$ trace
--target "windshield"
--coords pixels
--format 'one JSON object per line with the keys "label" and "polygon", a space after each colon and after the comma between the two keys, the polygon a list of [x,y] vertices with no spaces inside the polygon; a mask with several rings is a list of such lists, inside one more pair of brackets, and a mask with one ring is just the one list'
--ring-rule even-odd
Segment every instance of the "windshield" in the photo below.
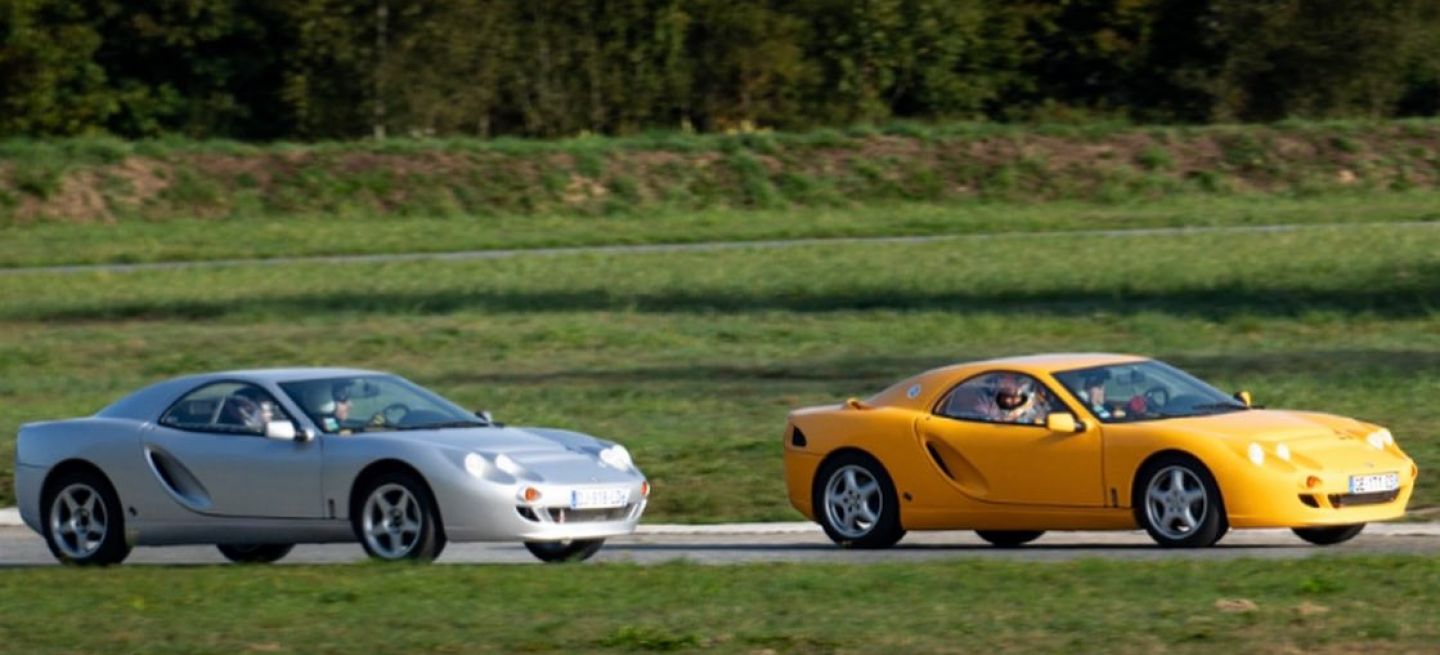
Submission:
{"label": "windshield", "polygon": [[487,425],[485,421],[431,392],[400,377],[388,375],[362,375],[301,381],[280,384],[281,389],[326,433],[345,434],[376,431],[476,427]]}
{"label": "windshield", "polygon": [[1245,410],[1244,404],[1185,372],[1161,362],[1147,361],[1095,367],[1058,373],[1053,376],[1078,399],[1103,423],[1114,423],[1205,415]]}

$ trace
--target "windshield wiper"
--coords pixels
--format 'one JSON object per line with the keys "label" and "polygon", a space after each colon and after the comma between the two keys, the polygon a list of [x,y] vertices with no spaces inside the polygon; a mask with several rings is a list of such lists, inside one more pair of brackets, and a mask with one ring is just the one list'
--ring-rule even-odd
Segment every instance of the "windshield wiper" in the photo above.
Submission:
{"label": "windshield wiper", "polygon": [[1225,402],[1219,402],[1215,403],[1206,403],[1194,405],[1190,408],[1195,410],[1216,409],[1230,409],[1239,410],[1247,408],[1243,405]]}
{"label": "windshield wiper", "polygon": [[450,421],[448,422],[439,422],[420,425],[404,426],[396,426],[400,430],[423,430],[453,428],[485,427],[489,424],[477,421]]}

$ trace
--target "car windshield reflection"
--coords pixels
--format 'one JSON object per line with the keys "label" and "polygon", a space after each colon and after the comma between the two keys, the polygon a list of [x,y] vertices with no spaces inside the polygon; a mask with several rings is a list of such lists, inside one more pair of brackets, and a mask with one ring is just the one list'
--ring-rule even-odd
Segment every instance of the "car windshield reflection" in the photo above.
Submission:
{"label": "car windshield reflection", "polygon": [[1139,362],[1093,367],[1057,373],[1053,376],[1074,395],[1096,418],[1105,423],[1120,423],[1221,414],[1249,409],[1245,404],[1183,371],[1158,361],[1148,360]]}
{"label": "car windshield reflection", "polygon": [[397,376],[387,375],[365,375],[328,378],[284,383],[279,386],[323,432],[334,434],[402,430],[424,430],[483,427],[490,424],[436,394]]}

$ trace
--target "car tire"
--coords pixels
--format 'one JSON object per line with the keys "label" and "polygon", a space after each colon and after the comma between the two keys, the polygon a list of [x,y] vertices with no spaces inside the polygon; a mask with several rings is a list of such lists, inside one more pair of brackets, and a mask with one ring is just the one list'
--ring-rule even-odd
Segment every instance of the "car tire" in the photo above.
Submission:
{"label": "car tire", "polygon": [[1199,548],[1214,545],[1228,530],[1228,522],[1219,488],[1209,470],[1195,458],[1180,454],[1167,454],[1148,462],[1137,475],[1133,501],[1135,519],[1159,546],[1170,548]]}
{"label": "car tire", "polygon": [[994,546],[1002,548],[1014,548],[1033,541],[1043,535],[1045,531],[1021,531],[1007,530],[1003,531],[991,530],[976,530],[977,535]]}
{"label": "car tire", "polygon": [[588,540],[542,541],[531,541],[525,542],[525,546],[532,554],[543,562],[550,563],[580,562],[588,559],[597,554],[604,544],[605,539],[590,539]]}
{"label": "car tire", "polygon": [[286,556],[293,548],[294,544],[220,544],[216,547],[224,557],[235,563],[259,563],[266,564],[275,562]]}
{"label": "car tire", "polygon": [[1292,531],[1300,538],[1310,543],[1321,546],[1334,545],[1348,541],[1361,533],[1367,524],[1362,523],[1350,525],[1306,528],[1293,528]]}
{"label": "car tire", "polygon": [[48,484],[42,498],[42,530],[48,547],[55,558],[65,564],[84,566],[104,566],[122,563],[132,549],[125,538],[123,509],[114,488],[104,476],[92,471],[76,470],[62,475]]}
{"label": "car tire", "polygon": [[827,459],[817,472],[812,492],[812,505],[815,516],[829,538],[843,548],[876,549],[892,546],[906,535],[900,524],[898,498],[892,480],[882,465],[870,456],[855,452],[846,452]]}
{"label": "car tire", "polygon": [[433,561],[443,551],[446,541],[437,506],[427,485],[418,477],[408,472],[392,471],[383,473],[368,480],[359,495],[351,517],[354,533],[368,554],[375,559],[385,561]]}

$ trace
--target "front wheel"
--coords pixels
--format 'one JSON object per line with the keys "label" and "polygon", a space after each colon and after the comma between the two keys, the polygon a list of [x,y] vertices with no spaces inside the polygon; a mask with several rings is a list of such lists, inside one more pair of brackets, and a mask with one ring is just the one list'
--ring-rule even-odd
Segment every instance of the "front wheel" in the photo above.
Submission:
{"label": "front wheel", "polygon": [[365,550],[373,558],[386,561],[406,560],[428,562],[438,557],[446,543],[435,502],[426,485],[418,478],[408,473],[396,471],[379,475],[370,481],[361,495],[358,510],[352,517],[352,527]]}
{"label": "front wheel", "polygon": [[1367,524],[1361,524],[1327,527],[1303,528],[1292,528],[1293,532],[1302,539],[1313,544],[1323,546],[1333,545],[1345,542],[1360,534]]}
{"label": "front wheel", "polygon": [[285,557],[293,548],[293,544],[220,544],[216,547],[222,555],[232,562],[239,563],[273,563]]}
{"label": "front wheel", "polygon": [[531,541],[525,543],[525,547],[537,558],[547,563],[581,562],[588,559],[597,553],[604,544],[604,539],[593,539],[591,540],[572,540],[548,542]]}
{"label": "front wheel", "polygon": [[118,496],[108,481],[103,476],[87,471],[77,471],[63,475],[51,484],[43,500],[43,507],[47,508],[42,527],[47,544],[54,557],[62,563],[85,566],[100,566],[118,564],[127,557],[131,549],[124,536],[124,519]]}
{"label": "front wheel", "polygon": [[818,473],[812,499],[815,514],[828,537],[841,547],[869,549],[890,547],[906,535],[900,525],[898,498],[889,475],[879,462],[868,456],[854,452],[842,454],[827,460]]}
{"label": "front wheel", "polygon": [[1192,457],[1173,454],[1160,457],[1146,465],[1139,473],[1134,506],[1137,521],[1161,547],[1194,548],[1212,546],[1229,528],[1219,489],[1207,468]]}
{"label": "front wheel", "polygon": [[1043,535],[1044,531],[1011,531],[977,530],[977,535],[994,546],[1002,548],[1013,548],[1033,541]]}

